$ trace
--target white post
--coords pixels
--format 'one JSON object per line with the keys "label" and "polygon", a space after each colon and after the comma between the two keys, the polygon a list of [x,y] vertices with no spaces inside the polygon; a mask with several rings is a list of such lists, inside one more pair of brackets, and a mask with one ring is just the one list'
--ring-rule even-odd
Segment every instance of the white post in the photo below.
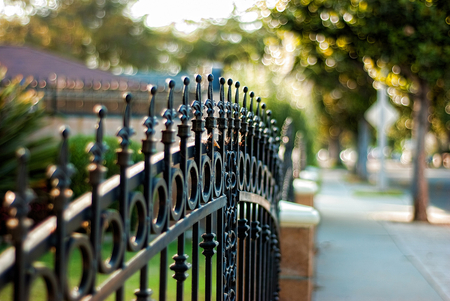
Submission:
{"label": "white post", "polygon": [[378,185],[378,189],[381,191],[385,191],[387,187],[387,180],[385,170],[385,165],[384,150],[386,146],[387,142],[386,135],[386,110],[387,102],[386,89],[384,85],[383,85],[378,89],[377,93],[380,109],[380,121],[378,131],[378,143],[380,151],[379,162]]}

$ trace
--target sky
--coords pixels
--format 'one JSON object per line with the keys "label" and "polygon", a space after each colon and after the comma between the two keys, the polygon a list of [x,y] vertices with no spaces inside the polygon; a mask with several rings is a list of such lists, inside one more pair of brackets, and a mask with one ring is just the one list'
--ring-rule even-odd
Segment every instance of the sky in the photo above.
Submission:
{"label": "sky", "polygon": [[[255,21],[258,17],[255,12],[249,14],[248,9],[254,6],[260,1],[265,1],[268,8],[274,7],[278,0],[178,0],[136,0],[130,2],[126,15],[136,20],[144,17],[144,21],[147,26],[153,28],[164,27],[173,23],[178,31],[189,34],[197,29],[198,25],[192,24],[192,22],[198,23],[205,19],[213,19],[219,22],[230,17],[233,13],[241,18],[241,22],[249,23]],[[22,18],[25,24],[29,12],[22,2],[18,1],[4,0],[0,0],[0,14],[8,18],[18,16]],[[36,7],[44,7],[57,8],[57,1],[53,0],[30,0],[31,4]]]}
{"label": "sky", "polygon": [[190,1],[182,0],[166,0],[162,1],[158,0],[138,0],[135,4],[131,6],[130,11],[132,17],[137,18],[147,15],[145,23],[150,27],[157,27],[166,26],[175,23],[184,23],[183,20],[198,22],[202,21],[202,19],[224,19],[229,17],[232,14],[235,4],[237,9],[238,13],[242,13],[256,4],[257,0],[194,0]]}

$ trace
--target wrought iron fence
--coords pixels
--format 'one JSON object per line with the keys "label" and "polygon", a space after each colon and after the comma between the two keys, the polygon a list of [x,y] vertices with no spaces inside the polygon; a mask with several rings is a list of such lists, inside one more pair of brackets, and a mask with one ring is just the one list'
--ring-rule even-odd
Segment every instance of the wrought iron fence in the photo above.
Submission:
{"label": "wrought iron fence", "polygon": [[[129,144],[134,131],[129,125],[133,97],[129,93],[125,97],[126,104],[122,129],[118,132],[121,148],[117,150],[117,163],[120,167],[120,174],[104,181],[105,168],[102,164],[105,147],[103,143],[103,121],[107,113],[105,107],[96,107],[98,118],[96,141],[90,149],[92,161],[89,167],[89,180],[92,190],[71,202],[70,178],[74,168],[68,162],[68,129],[62,130],[62,143],[58,164],[49,169],[52,186],[51,195],[56,214],[30,231],[30,221],[27,217],[29,202],[33,200],[35,194],[27,187],[26,150],[19,150],[19,173],[17,190],[6,194],[5,205],[9,207],[12,218],[7,222],[14,244],[0,255],[0,289],[13,282],[14,300],[28,300],[30,285],[39,277],[45,281],[48,300],[102,300],[113,294],[117,300],[124,300],[124,283],[131,275],[139,273],[140,285],[135,294],[137,300],[151,300],[152,290],[158,289],[160,300],[167,300],[168,244],[176,241],[177,251],[170,266],[176,286],[176,300],[183,300],[184,283],[191,285],[191,300],[213,299],[213,285],[216,300],[278,300],[278,278],[280,257],[278,237],[278,205],[281,183],[281,164],[278,154],[279,141],[275,120],[271,120],[271,111],[245,87],[240,93],[240,83],[220,78],[220,101],[214,101],[212,88],[213,76],[208,75],[208,99],[203,103],[201,96],[201,76],[196,77],[196,100],[189,106],[189,78],[184,78],[182,104],[177,113],[173,107],[175,82],[170,80],[167,107],[163,115],[165,127],[162,133],[163,152],[157,152],[155,103],[156,87],[151,88],[148,115],[144,122],[146,138],[142,142],[144,161],[131,166]],[[81,253],[82,276],[79,284],[71,288],[68,282],[68,260],[75,249]],[[113,248],[108,259],[102,257],[102,245],[107,227],[112,230]],[[54,267],[43,266],[37,262],[41,256],[53,249]],[[159,274],[149,274],[148,261],[160,254]],[[192,230],[192,245],[191,264],[186,253],[187,230]],[[148,287],[150,277],[159,277],[159,288]],[[205,261],[205,274],[199,276],[199,261]],[[99,274],[110,275],[104,282],[98,283]],[[181,121],[176,131],[174,121],[178,114]],[[204,290],[199,288],[199,277],[205,280]],[[127,251],[132,253],[131,259],[124,258]],[[179,145],[175,145],[175,135],[179,136]],[[199,248],[203,249],[203,260],[199,255]],[[238,96],[243,92],[242,106]],[[193,131],[194,141],[188,142]],[[207,139],[201,138],[205,129]],[[87,229],[83,234],[79,228]]]}

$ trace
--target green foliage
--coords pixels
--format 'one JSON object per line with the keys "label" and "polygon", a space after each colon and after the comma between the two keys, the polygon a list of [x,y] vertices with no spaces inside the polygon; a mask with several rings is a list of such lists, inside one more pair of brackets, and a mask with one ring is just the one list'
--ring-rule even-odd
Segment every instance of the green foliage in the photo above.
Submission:
{"label": "green foliage", "polygon": [[[242,66],[239,70],[231,69],[227,71],[227,76],[238,80],[242,83],[248,85],[249,91],[253,90],[256,94],[255,97],[261,96],[262,102],[267,104],[267,109],[272,111],[272,118],[277,120],[277,128],[281,129],[287,117],[293,118],[294,132],[301,132],[307,148],[307,158],[308,164],[315,165],[315,149],[317,145],[315,140],[316,130],[314,119],[314,114],[311,109],[307,104],[308,101],[305,95],[297,96],[293,94],[294,85],[300,92],[301,88],[297,87],[297,82],[296,78],[289,75],[281,75],[260,66],[253,64],[247,64]],[[256,100],[254,106],[254,112],[256,107]]]}
{"label": "green foliage", "polygon": [[[325,116],[339,124],[344,128],[355,126],[345,124],[355,112],[359,115],[367,108],[374,96],[374,92],[371,87],[372,79],[382,82],[391,88],[390,96],[397,105],[409,106],[413,101],[404,102],[399,100],[412,94],[417,94],[419,89],[418,80],[423,80],[433,91],[432,107],[437,105],[441,113],[449,99],[445,94],[449,89],[443,84],[450,79],[450,38],[449,34],[450,22],[448,15],[450,5],[448,1],[415,1],[403,0],[394,2],[385,0],[355,1],[350,0],[338,1],[327,0],[323,1],[291,1],[285,6],[278,6],[267,19],[284,20],[278,27],[278,31],[291,31],[296,33],[300,41],[296,67],[303,69],[308,78],[314,82],[321,97],[332,91],[333,87],[338,87],[344,100],[349,100],[353,113],[346,116],[346,111],[330,114],[335,106],[325,105]],[[447,121],[446,115],[435,112],[433,130],[448,131],[445,125]],[[405,115],[412,111],[399,106],[399,110]],[[399,124],[399,134],[405,132],[405,127]],[[345,86],[354,87],[353,91],[346,91]]]}
{"label": "green foliage", "polygon": [[40,102],[42,95],[38,95],[33,89],[27,89],[28,82],[21,83],[22,78],[15,78],[11,83],[4,87],[0,88],[0,176],[0,197],[2,198],[6,191],[16,189],[16,174],[17,167],[16,150],[22,147],[28,148],[30,152],[30,159],[27,165],[29,171],[31,186],[36,187],[41,186],[45,186],[45,174],[47,166],[51,163],[56,153],[55,144],[51,138],[31,139],[30,136],[43,128],[45,112]]}
{"label": "green foliage", "polygon": [[[90,191],[90,186],[88,182],[89,174],[87,168],[91,161],[90,155],[88,152],[90,144],[95,141],[95,136],[75,135],[69,139],[70,162],[75,166],[76,172],[73,176],[71,189],[73,190],[75,198],[88,191]],[[104,155],[104,165],[107,169],[105,179],[119,173],[119,167],[116,163],[117,156],[116,155],[116,151],[120,146],[117,138],[109,136],[104,138],[104,142],[107,147],[107,149]],[[143,160],[143,155],[140,151],[141,145],[135,141],[131,141],[130,149],[132,150],[131,160],[135,163]]]}

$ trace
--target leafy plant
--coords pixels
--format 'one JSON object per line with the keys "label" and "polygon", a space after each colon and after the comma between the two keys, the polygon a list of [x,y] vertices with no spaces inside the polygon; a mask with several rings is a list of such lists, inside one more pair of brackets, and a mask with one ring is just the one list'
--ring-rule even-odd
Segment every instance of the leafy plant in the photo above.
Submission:
{"label": "leafy plant", "polygon": [[[70,162],[75,166],[76,172],[72,178],[72,189],[74,193],[74,198],[90,190],[90,186],[88,182],[89,175],[87,168],[91,161],[90,156],[88,152],[90,144],[95,141],[95,137],[87,135],[75,135],[69,139]],[[105,178],[108,178],[119,173],[119,167],[116,163],[117,156],[116,155],[116,151],[120,146],[117,137],[108,136],[104,138],[104,141],[107,146],[107,149],[104,155],[104,166],[108,169]],[[131,159],[134,163],[143,160],[143,155],[139,152],[141,145],[135,141],[131,141],[130,149],[133,151]]]}
{"label": "leafy plant", "polygon": [[[29,183],[32,188],[36,190],[38,196],[38,200],[30,204],[31,208],[30,217],[37,222],[41,220],[47,216],[46,195],[45,191],[46,185],[46,177],[45,175],[47,166],[51,164],[56,155],[56,145],[50,137],[31,139],[32,135],[45,126],[45,114],[44,109],[40,102],[43,95],[38,93],[34,90],[28,89],[28,85],[33,78],[28,78],[24,80],[20,77],[16,77],[9,82],[4,82],[0,89],[0,198],[2,201],[7,190],[16,190],[17,165],[16,150],[21,147],[25,147],[29,149],[30,153],[30,159],[27,165],[29,173]],[[0,235],[5,234],[6,227],[4,223],[9,218],[5,207],[0,207]],[[7,69],[0,66],[0,81],[3,79]]]}
{"label": "leafy plant", "polygon": [[[27,78],[24,82],[21,77],[15,77],[11,82],[0,88],[0,179],[0,196],[2,199],[7,190],[14,190],[16,187],[16,180],[17,160],[15,154],[16,150],[21,147],[25,147],[29,149],[30,153],[30,160],[28,163],[28,167],[30,178],[30,185],[35,188],[45,186],[45,172],[47,167],[55,157],[56,151],[55,144],[50,137],[35,139],[29,138],[45,125],[45,114],[44,109],[40,102],[43,95],[27,87],[32,78]],[[0,70],[0,79],[2,79],[6,70]]]}

